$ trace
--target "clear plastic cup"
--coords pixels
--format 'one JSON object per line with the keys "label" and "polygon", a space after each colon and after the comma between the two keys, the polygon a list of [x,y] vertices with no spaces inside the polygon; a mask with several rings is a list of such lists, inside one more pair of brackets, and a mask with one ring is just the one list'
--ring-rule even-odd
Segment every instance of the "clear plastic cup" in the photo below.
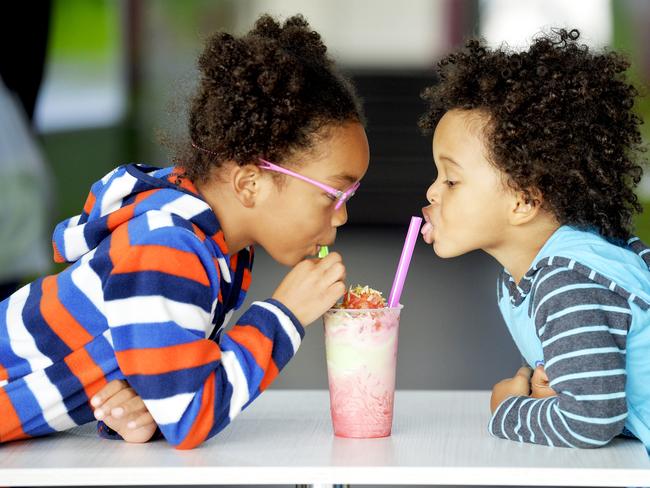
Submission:
{"label": "clear plastic cup", "polygon": [[364,438],[386,437],[391,434],[393,411],[400,312],[403,306],[398,307],[375,309],[331,309],[323,316],[332,421],[335,435],[343,437]]}

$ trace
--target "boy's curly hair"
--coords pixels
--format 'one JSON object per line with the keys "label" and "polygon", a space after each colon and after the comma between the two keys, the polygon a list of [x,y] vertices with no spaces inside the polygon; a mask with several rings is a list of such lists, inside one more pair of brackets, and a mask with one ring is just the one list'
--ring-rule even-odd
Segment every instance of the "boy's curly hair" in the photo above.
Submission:
{"label": "boy's curly hair", "polygon": [[361,106],[351,83],[338,72],[321,38],[301,15],[290,17],[282,25],[269,15],[262,15],[251,30],[240,38],[224,32],[217,32],[208,39],[203,52],[198,59],[198,67],[201,75],[200,82],[189,111],[189,135],[193,143],[209,152],[186,145],[186,149],[177,157],[189,178],[196,181],[205,181],[213,167],[218,167],[225,161],[234,161],[240,165],[257,162],[260,157],[280,163],[295,150],[308,149],[314,142],[314,137],[323,128],[348,122],[364,122]]}
{"label": "boy's curly hair", "polygon": [[577,42],[580,32],[561,29],[535,40],[527,51],[510,53],[504,48],[490,50],[483,41],[469,40],[463,50],[447,56],[438,63],[439,83],[422,91],[422,98],[431,104],[418,123],[425,133],[431,133],[443,115],[451,109],[478,110],[487,115],[487,122],[483,134],[491,163],[504,173],[512,190],[525,192],[530,199],[537,191],[543,196],[543,207],[550,211],[560,223],[598,231],[604,236],[613,240],[627,239],[631,233],[633,214],[643,211],[633,190],[642,177],[642,142],[639,126],[643,121],[631,111],[638,92],[624,76],[629,63],[623,56],[614,52],[595,53]]}

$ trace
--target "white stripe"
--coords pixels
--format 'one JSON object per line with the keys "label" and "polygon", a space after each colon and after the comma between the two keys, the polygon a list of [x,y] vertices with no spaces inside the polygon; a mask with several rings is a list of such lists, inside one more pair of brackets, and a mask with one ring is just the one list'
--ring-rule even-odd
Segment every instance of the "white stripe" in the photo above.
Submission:
{"label": "white stripe", "polygon": [[551,412],[551,408],[547,408],[546,412],[547,420],[553,431],[558,438],[568,446],[572,448],[576,447],[565,439],[559,432],[555,427],[552,420]]}
{"label": "white stripe", "polygon": [[630,244],[639,240],[641,239],[638,237],[634,237],[632,239],[631,237],[628,241],[627,240],[628,244]]}
{"label": "white stripe", "polygon": [[607,444],[608,441],[600,441],[585,437],[573,431],[568,425],[564,417],[560,412],[556,402],[552,406],[558,416],[561,420],[563,424],[566,429],[575,439],[579,440],[588,444],[600,446]]}
{"label": "white stripe", "polygon": [[[516,426],[515,427],[514,431],[515,433],[518,437],[519,442],[523,442],[523,438],[520,433],[521,423],[521,413],[524,406],[525,405],[531,402],[532,402],[536,401],[534,400],[536,399],[531,398],[523,400],[519,407],[518,421]],[[531,407],[530,406],[529,411]]]}
{"label": "white stripe", "polygon": [[208,204],[200,199],[190,195],[183,195],[164,205],[160,209],[161,211],[178,215],[188,220],[205,211],[210,209]]}
{"label": "white stripe", "polygon": [[589,279],[592,280],[594,279],[596,274],[595,270],[592,270],[589,275]]}
{"label": "white stripe", "polygon": [[69,228],[77,226],[81,218],[81,214],[75,216],[70,218],[67,223],[66,228]]}
{"label": "white stripe", "polygon": [[[547,279],[557,274],[564,272],[566,272],[566,269],[562,268],[551,271],[545,275],[543,275],[540,279],[539,277],[539,281],[535,282],[533,286],[534,286],[536,290],[538,290],[540,285]],[[535,276],[540,276],[539,274]]]}
{"label": "white stripe", "polygon": [[612,353],[625,354],[626,350],[622,350],[616,347],[602,347],[600,348],[589,348],[571,352],[555,356],[548,360],[545,364],[545,369],[547,369],[552,365],[560,361],[567,359],[584,356],[590,355]]}
{"label": "white stripe", "polygon": [[123,198],[131,193],[138,180],[129,173],[127,172],[123,172],[125,173],[115,178],[105,190],[101,198],[101,212],[100,216],[103,217],[120,208],[122,205]]}
{"label": "white stripe", "polygon": [[640,256],[641,256],[649,252],[650,252],[650,249],[645,249],[638,254]]}
{"label": "white stripe", "polygon": [[503,414],[501,418],[501,432],[505,438],[511,440],[507,434],[505,428],[505,421],[508,414],[515,404],[517,398],[515,397],[511,397],[510,400],[512,400],[510,404],[506,410]]}
{"label": "white stripe", "polygon": [[616,416],[607,418],[591,417],[587,417],[579,415],[574,414],[561,409],[559,409],[565,416],[574,420],[591,424],[606,425],[618,422],[627,418],[628,414],[626,413]]}
{"label": "white stripe", "polygon": [[171,214],[166,212],[162,212],[158,210],[147,211],[146,214],[149,230],[153,230],[166,227],[170,227],[174,226]]}
{"label": "white stripe", "polygon": [[132,324],[166,322],[172,320],[185,329],[198,332],[203,336],[211,326],[211,316],[201,308],[191,304],[170,300],[160,296],[137,296],[128,298],[105,301],[106,316],[110,327],[118,327]]}
{"label": "white stripe", "polygon": [[527,428],[531,436],[531,442],[535,444],[535,434],[531,426],[532,409],[534,408],[535,404],[533,404],[528,410],[527,414],[526,423]]}
{"label": "white stripe", "polygon": [[569,263],[568,268],[571,270],[573,270],[575,266],[575,260],[573,259],[571,259]]}
{"label": "white stripe", "polygon": [[103,336],[107,341],[110,344],[111,348],[114,348],[112,337],[112,335],[110,329],[108,329],[102,333]]}
{"label": "white stripe", "polygon": [[567,391],[562,392],[566,394],[579,401],[597,401],[617,399],[626,397],[626,393],[625,391],[606,394],[598,394],[580,395],[576,395]]}
{"label": "white stripe", "polygon": [[611,370],[606,370],[586,372],[580,373],[570,374],[566,375],[556,378],[550,382],[550,386],[552,387],[564,381],[568,381],[576,379],[582,379],[602,376],[607,377],[607,376],[626,375],[626,371],[623,369],[615,369]]}
{"label": "white stripe", "polygon": [[631,315],[631,311],[627,308],[613,306],[597,305],[593,305],[580,305],[566,308],[554,314],[549,315],[546,321],[547,323],[551,321],[571,313],[583,311],[596,310],[602,310],[606,312],[613,312],[626,314]]}
{"label": "white stripe", "polygon": [[196,394],[192,392],[190,393],[184,393],[161,399],[147,399],[143,400],[145,405],[158,425],[174,424],[179,422],[183,416],[192,400]]}
{"label": "white stripe", "polygon": [[218,257],[217,259],[222,277],[227,283],[231,283],[231,277],[230,270],[224,258],[222,257]]}
{"label": "white stripe", "polygon": [[106,316],[102,282],[100,278],[88,263],[94,257],[97,247],[89,253],[83,256],[80,263],[77,267],[71,274],[71,280],[75,285],[88,299],[98,310],[104,316]]}
{"label": "white stripe", "polygon": [[566,337],[583,333],[606,331],[614,335],[627,335],[627,331],[620,329],[611,328],[607,326],[603,325],[597,325],[593,326],[585,326],[563,332],[551,337],[542,343],[542,347],[544,348],[555,341]]}
{"label": "white stripe", "polygon": [[76,422],[68,415],[67,408],[63,401],[63,398],[57,387],[51,382],[43,370],[38,370],[24,377],[25,383],[28,387],[36,399],[42,412],[43,417],[50,427],[56,431],[63,431],[77,426]]}
{"label": "white stripe", "polygon": [[609,290],[614,291],[616,287],[616,283],[612,281],[611,281],[609,286]]}
{"label": "white stripe", "polygon": [[22,314],[26,299],[27,299],[32,285],[28,285],[20,289],[10,296],[7,307],[6,320],[7,332],[11,349],[15,355],[26,360],[29,364],[32,371],[42,370],[53,364],[52,360],[41,352],[38,348],[34,338],[27,329],[22,318]]}
{"label": "white stripe", "polygon": [[538,304],[533,315],[536,316],[541,306],[549,299],[562,293],[575,290],[584,289],[589,289],[598,288],[602,289],[605,288],[598,284],[574,284],[570,285],[567,285],[556,289],[552,292],[546,294]]}
{"label": "white stripe", "polygon": [[110,179],[120,168],[119,167],[114,169],[104,176],[101,180],[101,182],[105,185]]}
{"label": "white stripe", "polygon": [[289,338],[293,347],[293,353],[295,354],[299,347],[301,342],[301,338],[292,321],[281,309],[274,305],[266,302],[253,302],[252,306],[258,306],[267,310],[274,314],[283,329]]}
{"label": "white stripe", "polygon": [[249,392],[248,381],[236,356],[233,351],[223,351],[221,357],[221,362],[224,368],[228,380],[232,386],[232,395],[230,400],[229,413],[229,417],[231,421],[240,413],[243,407],[249,401]]}
{"label": "white stripe", "polygon": [[554,397],[549,397],[549,398],[542,400],[539,407],[537,419],[539,428],[547,442],[551,447],[555,447],[554,443],[552,441],[548,436],[544,430],[542,425],[541,418],[541,413],[543,408],[545,404],[549,399],[553,401]]}
{"label": "white stripe", "polygon": [[63,236],[64,244],[63,257],[69,261],[74,261],[90,251],[84,233],[84,231],[86,224],[64,229]]}
{"label": "white stripe", "polygon": [[8,380],[1,380],[0,383],[0,388],[8,384]]}

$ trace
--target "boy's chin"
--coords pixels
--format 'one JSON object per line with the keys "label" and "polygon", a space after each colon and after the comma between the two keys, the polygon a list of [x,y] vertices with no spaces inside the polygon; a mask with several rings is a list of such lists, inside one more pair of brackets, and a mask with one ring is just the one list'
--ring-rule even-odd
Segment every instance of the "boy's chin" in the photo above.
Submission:
{"label": "boy's chin", "polygon": [[443,245],[438,242],[433,242],[431,246],[438,257],[444,259],[457,257],[461,255],[467,253],[464,251],[452,248]]}

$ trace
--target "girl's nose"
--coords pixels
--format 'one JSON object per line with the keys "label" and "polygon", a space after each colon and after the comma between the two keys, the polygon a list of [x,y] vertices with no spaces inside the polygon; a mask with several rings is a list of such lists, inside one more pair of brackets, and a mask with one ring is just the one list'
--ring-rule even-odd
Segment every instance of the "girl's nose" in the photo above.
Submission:
{"label": "girl's nose", "polygon": [[332,227],[338,227],[343,225],[348,221],[347,206],[344,202],[339,208],[333,212],[332,217]]}

